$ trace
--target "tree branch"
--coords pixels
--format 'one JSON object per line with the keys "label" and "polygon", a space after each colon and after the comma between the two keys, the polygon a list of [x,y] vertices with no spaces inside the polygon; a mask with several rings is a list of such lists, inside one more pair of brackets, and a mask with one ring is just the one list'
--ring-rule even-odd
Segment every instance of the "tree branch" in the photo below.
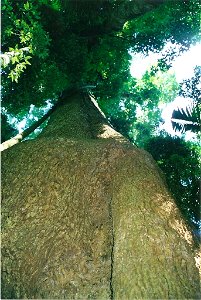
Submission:
{"label": "tree branch", "polygon": [[56,105],[55,105],[40,119],[33,124],[28,128],[23,131],[23,132],[18,134],[12,138],[4,142],[0,145],[0,151],[3,151],[17,144],[23,140],[29,135],[37,128],[52,114],[56,107]]}
{"label": "tree branch", "polygon": [[[82,31],[78,33],[80,36],[85,37],[99,36],[110,33],[114,31],[118,31],[122,30],[123,26],[126,22],[136,18],[158,7],[162,4],[169,2],[169,0],[133,0],[131,1],[125,0],[119,1],[112,6],[108,6],[108,11],[109,11],[107,19],[104,23],[104,25],[102,24],[91,27],[91,26],[84,27]],[[77,30],[78,29],[74,28],[71,30],[77,34]]]}
{"label": "tree branch", "polygon": [[121,2],[122,3],[114,8],[114,12],[112,18],[110,19],[111,29],[117,31],[121,30],[126,21],[128,21],[136,18],[158,7],[162,4],[169,2],[169,0],[135,0],[131,1],[127,1]]}

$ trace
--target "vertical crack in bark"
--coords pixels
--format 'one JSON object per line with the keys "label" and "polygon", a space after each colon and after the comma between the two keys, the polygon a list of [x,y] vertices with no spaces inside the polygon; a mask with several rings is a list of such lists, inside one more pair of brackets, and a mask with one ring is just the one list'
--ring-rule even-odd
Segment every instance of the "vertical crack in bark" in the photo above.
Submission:
{"label": "vertical crack in bark", "polygon": [[[95,106],[93,102],[91,100],[88,93],[83,92],[81,93],[83,102],[82,103],[85,107],[84,112],[85,110],[85,115],[88,125],[88,129],[92,138],[97,138],[98,135],[102,133],[102,128],[104,124],[107,124],[107,121],[103,115],[98,110]],[[112,205],[112,196],[109,201],[108,207],[109,213],[109,217],[111,236],[111,253],[110,257],[111,261],[111,266],[109,283],[110,295],[110,300],[114,300],[113,279],[114,259],[114,241],[115,243],[114,234],[114,226],[113,222]],[[104,161],[104,158],[101,160]],[[107,157],[107,153],[106,151],[106,155]]]}
{"label": "vertical crack in bark", "polygon": [[170,293],[170,289],[167,278],[164,276],[167,286],[168,299],[171,299]]}
{"label": "vertical crack in bark", "polygon": [[113,276],[114,260],[114,244],[115,240],[114,235],[114,226],[113,222],[112,207],[112,196],[109,203],[109,215],[111,226],[111,265],[110,282],[110,299],[113,300],[114,298],[113,281]]}

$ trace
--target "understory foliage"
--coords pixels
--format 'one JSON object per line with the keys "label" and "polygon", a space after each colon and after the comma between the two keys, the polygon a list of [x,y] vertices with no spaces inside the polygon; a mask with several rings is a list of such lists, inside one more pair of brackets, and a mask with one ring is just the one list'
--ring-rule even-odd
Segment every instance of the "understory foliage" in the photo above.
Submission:
{"label": "understory foliage", "polygon": [[144,148],[149,152],[150,152],[166,176],[167,184],[175,199],[181,211],[185,218],[190,224],[192,221],[196,228],[197,223],[200,219],[200,202],[199,187],[200,171],[199,164],[200,148],[196,145],[179,138],[173,138],[170,136],[160,136],[151,138],[144,144]]}
{"label": "understory foliage", "polygon": [[[142,147],[146,146],[169,178],[169,185],[175,197],[179,199],[179,189],[182,195],[179,201],[181,209],[186,212],[188,207],[194,218],[197,218],[197,203],[195,199],[197,183],[197,174],[191,175],[195,168],[190,172],[192,166],[197,164],[194,159],[195,153],[181,141],[150,140],[163,120],[161,118],[160,104],[171,102],[180,91],[174,75],[167,72],[174,57],[198,41],[200,0],[178,1],[134,1],[124,0],[120,1],[110,0],[87,1],[69,0],[2,0],[2,7],[2,86],[3,106],[8,114],[15,116],[18,120],[22,120],[29,113],[31,105],[35,107],[34,114],[39,117],[47,100],[50,99],[51,105],[55,103],[63,91],[70,87],[94,86],[92,92],[113,126],[125,136]],[[153,66],[140,80],[131,77],[129,70],[130,66],[131,54],[138,52],[146,54],[150,51],[159,52],[167,42],[179,45],[176,49],[173,45],[160,60],[157,66]],[[3,115],[3,141],[14,133]],[[177,154],[182,153],[181,159],[177,160],[177,155],[167,153],[167,147],[172,147],[172,143]],[[161,146],[167,142],[166,147],[158,147],[158,151],[152,151],[153,142]],[[191,84],[193,93],[194,81],[185,83],[187,87]],[[191,182],[195,180],[195,187],[190,191]],[[180,92],[185,93],[187,89],[181,86]],[[187,165],[187,156],[190,160]],[[31,119],[26,123],[31,124]],[[178,166],[174,169],[170,166]]]}

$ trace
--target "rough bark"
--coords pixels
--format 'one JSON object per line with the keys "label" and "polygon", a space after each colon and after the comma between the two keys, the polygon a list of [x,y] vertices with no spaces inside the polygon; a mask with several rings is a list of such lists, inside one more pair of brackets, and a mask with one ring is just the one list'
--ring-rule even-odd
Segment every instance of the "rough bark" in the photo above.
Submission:
{"label": "rough bark", "polygon": [[[158,7],[162,4],[170,3],[170,0],[132,0],[130,1],[124,0],[122,1],[118,1],[114,4],[115,3],[110,3],[106,1],[100,2],[100,5],[105,11],[108,16],[103,24],[90,26],[87,24],[83,24],[82,28],[76,26],[70,29],[75,33],[85,37],[101,36],[102,35],[111,33],[114,31],[118,31],[122,30],[123,26],[126,22],[141,16],[148,12],[149,12]],[[177,0],[178,2],[182,0]],[[85,2],[84,6],[87,3]]]}
{"label": "rough bark", "polygon": [[146,13],[155,9],[161,5],[169,2],[169,0],[133,0],[131,1],[122,1],[120,5],[115,6],[112,16],[112,17],[108,25],[109,28],[109,25],[111,29],[117,31],[121,30],[126,21],[132,20]]}
{"label": "rough bark", "polygon": [[165,187],[159,170],[149,154],[133,146],[118,133],[111,128],[104,117],[86,95],[75,94],[63,105],[58,107],[50,118],[49,124],[37,139],[21,143],[3,152],[2,171],[3,171],[2,218],[2,298],[7,299],[136,299],[199,299],[199,279],[193,256],[193,243],[191,234],[182,220],[179,212]]}

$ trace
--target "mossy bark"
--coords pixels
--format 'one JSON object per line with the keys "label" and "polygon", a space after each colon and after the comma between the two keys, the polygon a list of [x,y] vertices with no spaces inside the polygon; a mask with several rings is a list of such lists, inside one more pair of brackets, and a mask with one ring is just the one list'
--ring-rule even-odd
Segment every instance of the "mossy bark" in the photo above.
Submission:
{"label": "mossy bark", "polygon": [[159,170],[149,154],[133,146],[110,127],[102,114],[87,97],[77,93],[53,113],[45,130],[37,139],[19,144],[3,152],[2,168],[2,298],[7,299],[164,299],[199,299],[199,279],[193,256],[193,243],[192,238],[164,184]]}

